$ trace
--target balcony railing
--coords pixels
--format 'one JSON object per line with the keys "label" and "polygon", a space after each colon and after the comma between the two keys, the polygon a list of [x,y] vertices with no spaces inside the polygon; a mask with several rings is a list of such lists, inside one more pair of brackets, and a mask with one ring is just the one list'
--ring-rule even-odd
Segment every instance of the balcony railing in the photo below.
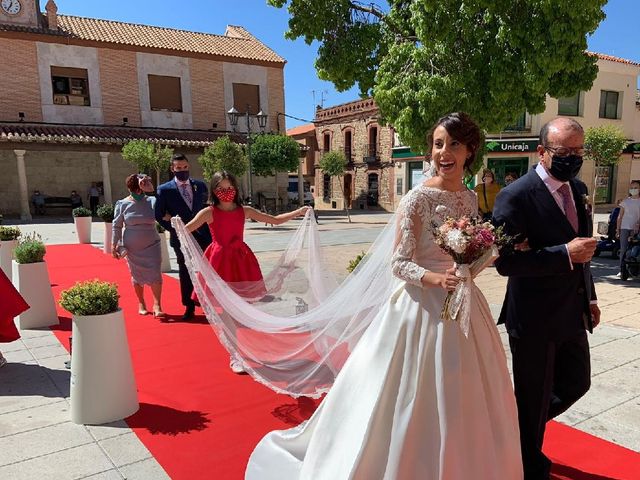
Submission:
{"label": "balcony railing", "polygon": [[363,161],[368,164],[376,163],[380,161],[379,151],[376,144],[369,144],[366,149],[363,157]]}
{"label": "balcony railing", "polygon": [[343,152],[345,157],[346,158],[348,167],[352,167],[353,165],[354,159],[354,155],[352,149],[350,148],[345,147]]}

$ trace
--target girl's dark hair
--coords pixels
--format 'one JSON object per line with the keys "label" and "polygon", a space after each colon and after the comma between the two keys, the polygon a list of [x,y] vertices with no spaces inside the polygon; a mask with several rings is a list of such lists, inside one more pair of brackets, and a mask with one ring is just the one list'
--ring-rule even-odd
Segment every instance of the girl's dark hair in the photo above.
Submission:
{"label": "girl's dark hair", "polygon": [[242,206],[242,199],[240,198],[240,194],[238,184],[235,176],[225,171],[219,171],[214,173],[211,179],[210,184],[210,203],[213,205],[217,205],[221,202],[217,197],[214,192],[218,187],[218,186],[224,179],[228,180],[236,191],[236,195],[234,199],[233,203],[240,207]]}
{"label": "girl's dark hair", "polygon": [[440,118],[432,128],[428,135],[428,141],[429,151],[431,151],[433,144],[433,136],[436,128],[443,126],[451,137],[465,145],[471,153],[470,157],[466,159],[464,167],[467,171],[475,160],[480,148],[482,136],[479,127],[469,115],[463,112],[453,112]]}
{"label": "girl's dark hair", "polygon": [[133,193],[137,193],[141,191],[139,184],[138,174],[130,174],[126,179],[126,185],[128,190]]}

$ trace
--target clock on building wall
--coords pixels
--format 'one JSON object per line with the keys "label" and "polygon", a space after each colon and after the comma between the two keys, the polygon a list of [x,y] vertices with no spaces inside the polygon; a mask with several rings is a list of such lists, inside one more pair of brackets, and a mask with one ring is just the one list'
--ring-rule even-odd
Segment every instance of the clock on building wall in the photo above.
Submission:
{"label": "clock on building wall", "polygon": [[22,5],[20,0],[0,0],[0,6],[3,12],[9,15],[15,16],[19,15],[22,11]]}

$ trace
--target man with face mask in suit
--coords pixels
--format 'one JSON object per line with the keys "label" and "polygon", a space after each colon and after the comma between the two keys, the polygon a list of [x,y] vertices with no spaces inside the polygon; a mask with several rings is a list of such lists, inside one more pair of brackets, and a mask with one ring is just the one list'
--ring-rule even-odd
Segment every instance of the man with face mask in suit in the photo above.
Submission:
{"label": "man with face mask in suit", "polygon": [[[188,158],[182,154],[176,154],[172,157],[171,168],[174,178],[158,187],[155,209],[156,220],[166,229],[170,232],[170,244],[174,250],[179,268],[179,276],[182,302],[186,309],[181,319],[186,320],[193,318],[195,310],[195,303],[192,298],[193,286],[185,262],[184,256],[180,248],[180,244],[176,234],[170,223],[166,218],[176,216],[180,216],[184,223],[188,223],[204,207],[208,197],[208,190],[206,185],[203,181],[190,178]],[[199,245],[204,250],[212,241],[209,227],[205,224],[192,233]]]}
{"label": "man with face mask in suit", "polygon": [[495,264],[499,274],[509,277],[499,323],[506,323],[512,356],[515,392],[517,400],[525,480],[549,479],[551,462],[542,452],[546,422],[564,412],[588,391],[590,384],[590,359],[587,335],[601,320],[589,263],[595,250],[596,242],[592,235],[592,220],[586,209],[587,187],[575,178],[581,168],[584,151],[584,130],[577,121],[559,117],[542,127],[537,151],[539,163],[519,180],[506,187],[498,194],[493,213],[493,220],[496,225],[504,225],[506,234],[515,236],[517,244],[514,252],[501,255]]}

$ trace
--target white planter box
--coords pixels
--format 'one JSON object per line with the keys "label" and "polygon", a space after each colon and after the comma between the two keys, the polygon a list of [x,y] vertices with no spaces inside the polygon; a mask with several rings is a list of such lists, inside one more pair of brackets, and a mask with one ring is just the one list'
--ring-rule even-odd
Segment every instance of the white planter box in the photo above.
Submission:
{"label": "white planter box", "polygon": [[18,320],[19,328],[23,330],[58,325],[59,321],[51,288],[46,262],[41,262],[29,264],[19,264],[14,260],[12,265],[13,269],[13,284],[23,297],[30,307],[29,309],[18,316]]}
{"label": "white planter box", "polygon": [[74,217],[74,222],[79,243],[84,244],[91,243],[91,235],[92,217]]}
{"label": "white planter box", "polygon": [[17,244],[17,240],[8,240],[6,241],[0,241],[0,267],[5,274],[9,279],[12,279],[12,261],[14,257],[14,250]]}
{"label": "white planter box", "polygon": [[123,419],[135,413],[139,408],[136,384],[131,359],[122,309],[110,314],[91,316],[72,316],[72,332],[73,342],[70,387],[71,419],[76,424],[101,424]]}
{"label": "white planter box", "polygon": [[112,252],[112,222],[104,222],[104,244],[103,249],[104,253],[110,255]]}
{"label": "white planter box", "polygon": [[169,252],[166,231],[162,233],[159,233],[161,250],[161,272],[166,273],[164,272],[169,272],[172,270],[170,262]]}

